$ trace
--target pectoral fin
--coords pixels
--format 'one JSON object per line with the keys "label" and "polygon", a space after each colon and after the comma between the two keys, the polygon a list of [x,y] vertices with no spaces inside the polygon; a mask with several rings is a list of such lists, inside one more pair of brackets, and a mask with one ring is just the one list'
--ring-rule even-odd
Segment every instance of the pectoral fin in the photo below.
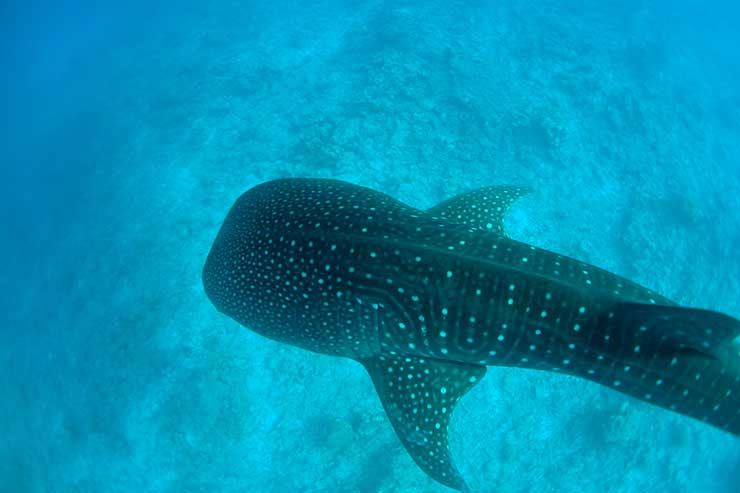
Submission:
{"label": "pectoral fin", "polygon": [[455,196],[429,209],[428,212],[448,219],[453,221],[490,231],[505,237],[503,222],[504,215],[510,206],[519,198],[531,192],[529,188],[523,187],[501,186],[493,186],[478,189]]}
{"label": "pectoral fin", "polygon": [[438,482],[462,491],[467,491],[465,483],[451,459],[448,441],[448,425],[451,414],[458,400],[485,375],[486,367],[422,358],[395,355],[366,359],[361,361],[369,373],[388,416],[396,432],[406,449],[418,466]]}

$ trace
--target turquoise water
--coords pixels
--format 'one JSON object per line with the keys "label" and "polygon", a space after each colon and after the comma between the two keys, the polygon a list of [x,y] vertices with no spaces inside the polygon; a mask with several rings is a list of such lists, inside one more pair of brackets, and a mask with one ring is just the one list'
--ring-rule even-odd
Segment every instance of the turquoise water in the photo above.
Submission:
{"label": "turquoise water", "polygon": [[[449,491],[425,476],[407,456],[387,421],[367,375],[357,363],[314,354],[263,339],[218,313],[204,298],[199,272],[225,213],[239,193],[265,180],[289,176],[333,177],[379,189],[418,207],[427,207],[461,191],[491,184],[529,185],[536,191],[513,208],[506,225],[512,237],[582,259],[645,284],[681,303],[740,316],[740,40],[740,9],[732,2],[562,1],[252,2],[217,0],[211,2],[129,3],[122,7],[91,2],[5,2],[0,8],[1,51],[0,182],[3,273],[0,280],[0,492],[436,492]],[[491,367],[486,378],[460,403],[453,418],[451,440],[457,464],[474,492],[736,492],[740,486],[740,439],[573,377]]]}

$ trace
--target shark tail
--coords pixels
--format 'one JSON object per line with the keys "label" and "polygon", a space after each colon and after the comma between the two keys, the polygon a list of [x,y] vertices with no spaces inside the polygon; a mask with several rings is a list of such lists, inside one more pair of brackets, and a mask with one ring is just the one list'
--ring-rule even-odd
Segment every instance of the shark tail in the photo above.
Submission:
{"label": "shark tail", "polygon": [[622,340],[617,358],[621,364],[604,384],[640,399],[705,422],[740,437],[740,320],[712,311],[679,307],[625,302],[618,304],[604,316],[604,320]]}

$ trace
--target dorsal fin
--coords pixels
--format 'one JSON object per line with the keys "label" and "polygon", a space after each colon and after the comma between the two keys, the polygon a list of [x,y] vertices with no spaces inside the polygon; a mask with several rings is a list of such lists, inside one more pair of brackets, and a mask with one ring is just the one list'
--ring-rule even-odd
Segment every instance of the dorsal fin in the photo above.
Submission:
{"label": "dorsal fin", "polygon": [[672,356],[678,351],[687,355],[702,356],[721,360],[725,368],[734,370],[740,378],[740,322],[732,317],[708,310],[671,306],[623,302],[616,305],[613,312],[615,320],[619,327],[630,328],[638,327],[650,335],[649,343],[657,344],[653,351],[657,356],[667,352]]}
{"label": "dorsal fin", "polygon": [[526,187],[502,186],[492,186],[478,189],[460,194],[444,201],[428,210],[429,213],[457,222],[493,232],[504,237],[503,216],[511,205],[519,198],[532,192],[530,188]]}
{"label": "dorsal fin", "polygon": [[418,466],[438,482],[462,491],[468,491],[465,483],[451,459],[448,441],[448,427],[450,416],[458,400],[485,375],[486,366],[465,364],[424,358],[395,355],[386,355],[378,357],[361,360],[371,377],[391,423],[406,449]]}
{"label": "dorsal fin", "polygon": [[737,341],[740,336],[740,321],[729,316],[707,310],[670,306],[622,302],[609,309],[604,325],[612,324],[615,336],[629,339],[629,344],[620,344],[619,358],[644,372],[641,378],[621,384],[618,390],[705,422],[734,434],[740,436],[740,346]]}

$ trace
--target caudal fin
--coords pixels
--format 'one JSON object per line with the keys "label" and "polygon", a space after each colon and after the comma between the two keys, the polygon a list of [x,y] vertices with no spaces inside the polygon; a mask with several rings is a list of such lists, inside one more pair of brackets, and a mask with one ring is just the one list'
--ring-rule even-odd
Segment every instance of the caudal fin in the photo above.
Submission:
{"label": "caudal fin", "polygon": [[712,311],[671,306],[630,303],[619,303],[609,314],[609,322],[622,337],[624,343],[617,359],[625,364],[620,368],[622,375],[604,383],[620,391],[668,409],[684,414],[740,436],[740,320]]}

